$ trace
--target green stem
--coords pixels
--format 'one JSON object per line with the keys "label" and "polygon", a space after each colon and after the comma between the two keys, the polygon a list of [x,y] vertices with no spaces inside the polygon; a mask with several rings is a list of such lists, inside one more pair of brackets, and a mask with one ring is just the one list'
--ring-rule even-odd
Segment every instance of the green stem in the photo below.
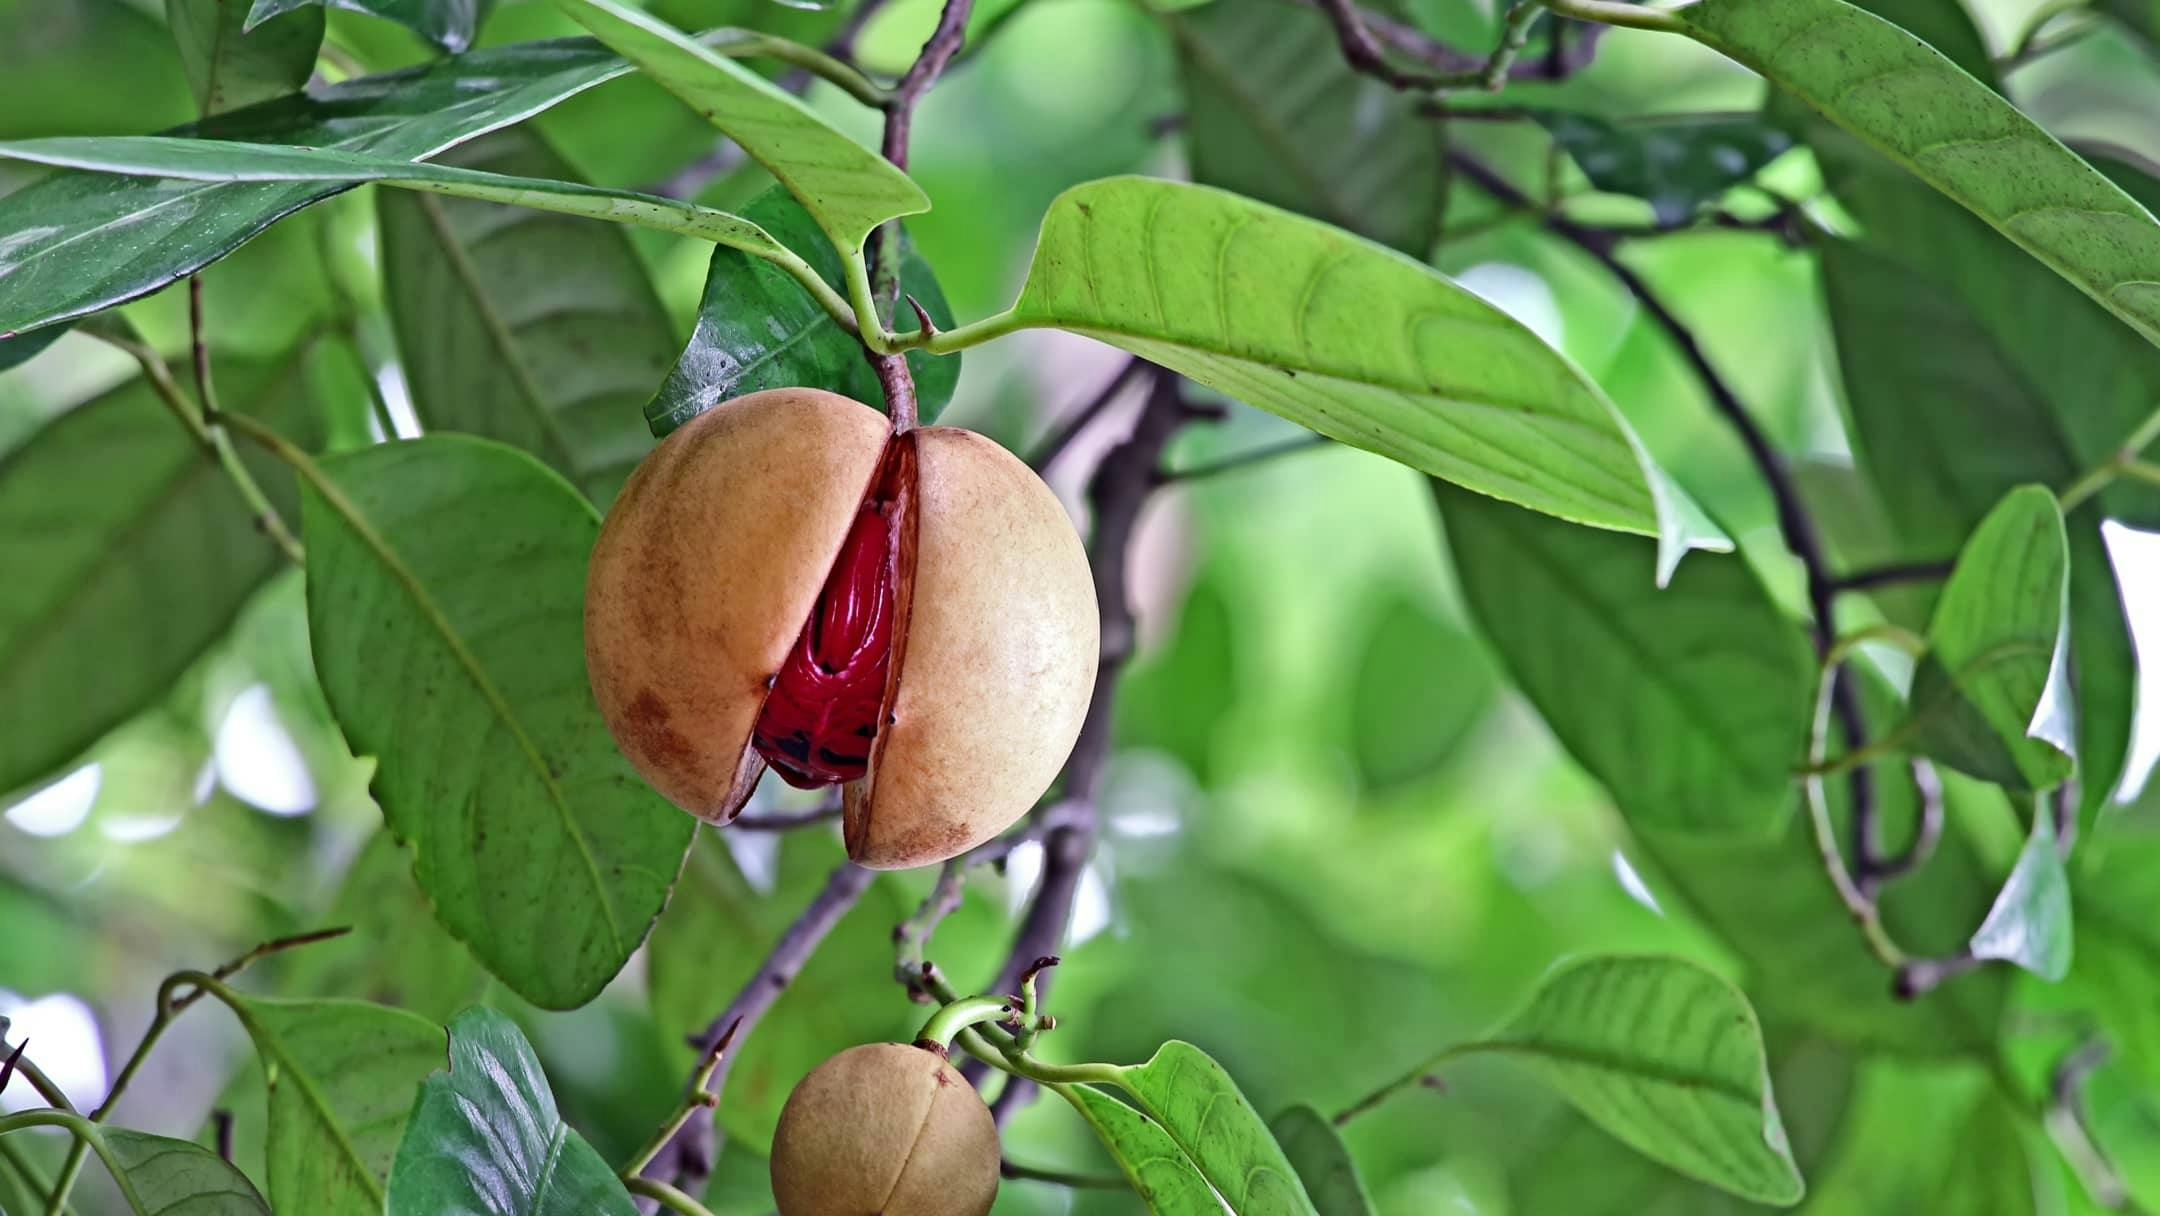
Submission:
{"label": "green stem", "polygon": [[708,1088],[741,1023],[738,1018],[715,1043],[690,1081],[688,1095],[677,1111],[619,1173],[627,1181],[639,1176],[642,1171],[674,1137],[698,1109],[711,1109],[718,1105],[719,1096]]}
{"label": "green stem", "polygon": [[[50,1193],[51,1183],[47,1181],[34,1163],[10,1140],[0,1137],[0,1160],[4,1160],[20,1177],[31,1195],[44,1195]],[[64,1207],[63,1212],[72,1212],[72,1207]]]}
{"label": "green stem", "polygon": [[[115,1160],[97,1125],[80,1115],[67,1111],[46,1109],[23,1112],[0,1118],[0,1137],[26,1127],[51,1126],[66,1128],[74,1135],[77,1152],[69,1157],[75,1173],[80,1173],[82,1152],[95,1151],[106,1166],[116,1186],[132,1211],[140,1216],[151,1216],[151,1212],[135,1189],[123,1167]],[[72,1184],[74,1173],[64,1175],[48,1208],[48,1214],[66,1211],[65,1190]]]}
{"label": "green stem", "polygon": [[1559,15],[1619,27],[1677,33],[1684,31],[1684,23],[1670,13],[1611,0],[1541,0],[1544,6]]}
{"label": "green stem", "polygon": [[651,1199],[682,1216],[713,1216],[712,1212],[693,1197],[676,1187],[660,1180],[638,1176],[625,1179],[623,1184],[631,1193]]}
{"label": "green stem", "polygon": [[813,46],[744,29],[739,38],[712,45],[711,49],[720,54],[735,58],[759,56],[776,59],[802,69],[838,87],[866,106],[881,109],[891,100],[891,91],[878,85],[852,65]]}
{"label": "green stem", "polygon": [[2062,491],[2058,496],[2062,510],[2067,514],[2103,490],[2119,476],[2130,476],[2136,479],[2160,484],[2160,469],[2139,459],[2144,450],[2160,439],[2160,409],[2156,409],[2131,432],[2116,450]]}
{"label": "green stem", "polygon": [[981,1024],[1001,1021],[1012,1016],[1014,1009],[1008,998],[980,995],[963,998],[947,1003],[924,1024],[916,1040],[920,1044],[934,1044],[941,1048],[947,1048],[962,1030]]}
{"label": "green stem", "polygon": [[1082,1174],[1051,1169],[1025,1166],[1006,1159],[1001,1166],[1001,1173],[1006,1178],[1044,1182],[1076,1189],[1129,1189],[1132,1183],[1122,1175],[1104,1175]]}
{"label": "green stem", "polygon": [[1332,1120],[1339,1127],[1376,1108],[1404,1090],[1420,1084],[1444,1064],[1479,1047],[1475,1043],[1452,1046],[1429,1056],[1412,1069],[1368,1094],[1342,1110]]}
{"label": "green stem", "polygon": [[1881,920],[1879,906],[1860,889],[1846,865],[1836,837],[1821,767],[1827,744],[1839,660],[1835,646],[1823,664],[1808,741],[1808,770],[1802,776],[1804,794],[1821,863],[1838,897],[1861,930],[1870,950],[1887,966],[1896,970],[1908,961],[1906,954],[1895,944]]}

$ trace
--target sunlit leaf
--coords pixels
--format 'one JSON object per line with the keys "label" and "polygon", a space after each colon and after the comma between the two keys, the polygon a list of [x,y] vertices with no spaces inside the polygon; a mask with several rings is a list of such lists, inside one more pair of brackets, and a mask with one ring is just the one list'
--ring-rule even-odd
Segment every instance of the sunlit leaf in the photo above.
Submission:
{"label": "sunlit leaf", "polygon": [[2013,491],[1986,518],[1967,543],[1938,602],[1927,636],[1930,651],[1913,680],[1911,723],[1916,747],[1970,774],[2017,789],[2045,789],[2067,778],[2074,768],[2074,709],[2067,684],[2069,583],[2067,539],[2055,496],[2043,486]]}
{"label": "sunlit leaf", "polygon": [[1088,1086],[1070,1086],[1070,1099],[1095,1132],[1153,1216],[1222,1216],[1224,1204],[1203,1176],[1161,1126],[1136,1109]]}
{"label": "sunlit leaf", "polygon": [[582,611],[586,559],[598,531],[598,516],[570,485],[523,453],[487,440],[443,435],[340,454],[322,463],[327,485],[309,488],[304,508],[311,640],[323,688],[355,753],[379,758],[373,791],[393,832],[413,849],[415,873],[444,925],[513,990],[544,1008],[576,1007],[595,995],[629,958],[665,901],[695,824],[646,787],[617,751],[591,698],[583,661]]}
{"label": "sunlit leaf", "polygon": [[246,0],[166,0],[166,12],[201,113],[209,116],[299,91],[312,73],[325,27],[322,12],[313,10],[247,33],[241,29],[246,19]]}
{"label": "sunlit leaf", "polygon": [[1297,1175],[1267,1127],[1221,1065],[1188,1043],[1174,1041],[1164,1044],[1147,1063],[1121,1069],[1124,1084],[1238,1216],[1317,1216]]}
{"label": "sunlit leaf", "polygon": [[1582,524],[1661,537],[1660,573],[1668,573],[1692,540],[1713,547],[1723,538],[1646,457],[1630,428],[1598,388],[1518,321],[1428,267],[1335,228],[1214,189],[1125,176],[1076,186],[1052,203],[1013,322],[1062,328],[1108,342],[1341,441],[1487,494]]}
{"label": "sunlit leaf", "polygon": [[586,1140],[562,1120],[548,1082],[530,1046],[513,1021],[489,1008],[477,1007],[456,1017],[449,1028],[449,1068],[425,1079],[390,1174],[388,1210],[406,1216],[632,1216],[637,1211],[619,1178]]}

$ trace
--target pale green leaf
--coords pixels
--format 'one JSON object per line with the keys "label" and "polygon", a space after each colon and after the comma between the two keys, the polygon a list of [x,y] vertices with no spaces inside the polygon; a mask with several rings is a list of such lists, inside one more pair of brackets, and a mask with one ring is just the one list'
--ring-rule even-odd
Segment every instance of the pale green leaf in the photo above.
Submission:
{"label": "pale green leaf", "polygon": [[1985,920],[1971,939],[1971,951],[1975,958],[2010,962],[2050,981],[2061,981],[2069,972],[2073,950],[2072,914],[2070,888],[2050,809],[2042,805],[2034,815],[2030,834]]}
{"label": "pale green leaf", "polygon": [[1147,1063],[1121,1069],[1121,1083],[1205,1177],[1236,1216],[1316,1216],[1315,1209],[1288,1160],[1263,1121],[1222,1066],[1191,1044],[1174,1040],[1164,1044]]}
{"label": "pale green leaf", "polygon": [[1225,1208],[1204,1177],[1160,1125],[1132,1107],[1083,1084],[1061,1089],[1090,1125],[1153,1216],[1221,1216]]}

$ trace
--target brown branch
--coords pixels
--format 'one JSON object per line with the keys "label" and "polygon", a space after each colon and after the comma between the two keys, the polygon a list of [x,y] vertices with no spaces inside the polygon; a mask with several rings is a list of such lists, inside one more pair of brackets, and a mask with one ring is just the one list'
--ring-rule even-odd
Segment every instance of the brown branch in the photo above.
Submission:
{"label": "brown branch", "polygon": [[1883,587],[1915,582],[1938,581],[1947,578],[1953,568],[1950,561],[1896,564],[1862,569],[1831,578],[1828,583],[1832,592],[1848,592],[1872,590]]}
{"label": "brown branch", "polygon": [[1136,356],[1126,360],[1114,375],[1082,405],[1065,416],[1029,457],[1029,466],[1039,474],[1046,472],[1049,467],[1089,425],[1102,415],[1138,373],[1148,365]]}
{"label": "brown branch", "polygon": [[[1423,87],[1421,82],[1458,80],[1482,71],[1491,60],[1488,54],[1469,51],[1435,39],[1417,28],[1344,0],[1303,0],[1327,14],[1334,23],[1347,60],[1356,68],[1399,89]],[[1555,22],[1547,54],[1517,61],[1507,67],[1506,81],[1563,81],[1588,67],[1595,57],[1599,42],[1610,27],[1594,23]],[[1389,51],[1428,69],[1428,74],[1401,73],[1387,63],[1384,56]],[[1379,72],[1363,67],[1360,57],[1370,54]],[[1361,44],[1353,51],[1352,40]]]}
{"label": "brown branch", "polygon": [[841,803],[836,799],[830,802],[808,810],[792,812],[748,813],[739,815],[728,825],[731,830],[759,832],[785,832],[830,822],[840,818],[842,811]]}

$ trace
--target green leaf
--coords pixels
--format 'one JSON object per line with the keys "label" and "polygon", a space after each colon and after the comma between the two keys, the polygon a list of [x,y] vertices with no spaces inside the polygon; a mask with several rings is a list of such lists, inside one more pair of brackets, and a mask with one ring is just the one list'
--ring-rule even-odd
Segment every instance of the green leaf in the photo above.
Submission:
{"label": "green leaf", "polygon": [[271,1198],[283,1210],[338,1216],[376,1216],[384,1210],[384,1184],[420,1083],[444,1065],[444,1029],[405,1011],[357,1001],[285,1001],[248,997],[236,1009],[254,1041],[268,1079],[268,1179]]}
{"label": "green leaf", "polygon": [[1564,964],[1547,977],[1526,1007],[1499,1034],[1460,1051],[1498,1051],[1522,1058],[1586,1116],[1639,1151],[1687,1175],[1759,1202],[1789,1206],[1805,1191],[1774,1102],[1761,1032],[1752,1008],[1739,990],[1691,961],[1656,957],[1604,957]]}
{"label": "green leaf", "polygon": [[1289,1161],[1262,1120],[1222,1066],[1191,1044],[1174,1040],[1164,1044],[1147,1063],[1120,1069],[1121,1083],[1197,1167],[1236,1216],[1272,1216],[1277,1213],[1316,1216],[1315,1210]]}
{"label": "green leaf", "polygon": [[449,1027],[449,1070],[429,1076],[421,1087],[390,1175],[388,1210],[403,1216],[631,1216],[637,1210],[616,1174],[585,1139],[563,1121],[541,1066],[518,1027],[501,1013],[480,1006],[459,1015]]}
{"label": "green leaf", "polygon": [[884,221],[929,210],[929,199],[907,174],[827,123],[799,100],[746,69],[710,51],[663,22],[611,0],[555,0],[565,12],[707,118],[775,176],[805,206],[837,249],[845,253],[858,252],[869,233]]}
{"label": "green leaf", "polygon": [[141,1216],[202,1213],[211,1216],[270,1216],[271,1210],[245,1175],[210,1151],[192,1142],[120,1128],[103,1127],[98,1130],[105,1150],[103,1156],[131,1209]]}
{"label": "green leaf", "polygon": [[172,29],[201,114],[212,115],[300,91],[311,75],[324,32],[324,17],[318,9],[244,34],[247,0],[166,0],[166,19]]}
{"label": "green leaf", "polygon": [[1895,25],[1840,0],[1706,0],[1672,15],[1682,31],[1770,79],[1985,220],[2154,342],[2160,342],[2160,223],[2132,198],[1992,90]]}
{"label": "green leaf", "polygon": [[1186,595],[1172,632],[1138,655],[1123,679],[1114,708],[1114,738],[1117,747],[1155,748],[1176,758],[1204,786],[1212,784],[1216,771],[1215,744],[1220,729],[1240,700],[1240,656],[1249,643],[1240,628],[1220,564],[1210,564]]}
{"label": "green leaf", "polygon": [[415,850],[415,875],[443,923],[504,983],[543,1008],[570,1008],[590,1000],[621,969],[664,904],[695,824],[644,785],[617,751],[592,701],[583,662],[582,608],[586,558],[598,532],[598,516],[573,488],[525,454],[488,440],[445,435],[342,453],[323,462],[304,506],[311,641],[323,689],[355,753],[379,758],[372,789],[392,831]]}
{"label": "green leaf", "polygon": [[2062,980],[2069,972],[2073,951],[2072,914],[2069,882],[2055,833],[2053,815],[2044,805],[2034,814],[2031,832],[1989,913],[1971,940],[1971,953],[1978,959],[2007,961],[2052,982]]}
{"label": "green leaf", "polygon": [[[867,402],[882,401],[882,389],[858,339],[810,296],[801,283],[765,260],[723,247],[714,250],[692,336],[644,413],[653,435],[663,436],[714,405],[749,392],[784,386],[814,386]],[[774,186],[744,208],[744,216],[800,255],[835,290],[844,290],[841,256],[820,235],[814,218],[783,189]],[[913,351],[906,356],[916,384],[920,417],[929,422],[948,403],[959,379],[960,358]],[[902,289],[922,303],[940,328],[951,328],[954,318],[928,262],[903,238]],[[898,333],[910,333],[919,327],[911,309],[902,308],[894,323]]]}
{"label": "green leaf", "polygon": [[1453,755],[1493,702],[1497,683],[1484,649],[1464,629],[1442,618],[1421,600],[1396,591],[1387,595],[1364,640],[1352,679],[1349,749],[1368,788],[1391,790],[1429,775]]}
{"label": "green leaf", "polygon": [[[636,412],[669,365],[672,326],[626,233],[614,225],[511,209],[488,203],[400,193],[377,200],[386,298],[416,415],[426,429],[460,431],[495,438],[535,453],[604,507],[653,442]],[[570,168],[528,128],[496,132],[447,154],[456,167],[551,179],[571,177]]]}
{"label": "green leaf", "polygon": [[1915,675],[1908,721],[1915,747],[1960,770],[2014,789],[2045,789],[2066,780],[2074,770],[2074,723],[2067,676],[2069,587],[2067,537],[2054,495],[2044,487],[2028,486],[2006,496],[1969,539],[1939,600],[1927,634],[1930,651]]}
{"label": "green leaf", "polygon": [[1270,1128],[1297,1171],[1320,1216],[1374,1216],[1376,1208],[1345,1145],[1332,1122],[1311,1107],[1302,1105],[1289,1108],[1276,1117]]}
{"label": "green leaf", "polygon": [[[0,337],[91,314],[156,291],[222,257],[284,215],[348,188],[349,183],[270,181],[211,183],[179,189],[166,180],[61,173],[0,198],[0,230],[14,234],[0,259]],[[210,119],[176,132],[187,136],[339,149],[399,160],[416,160],[536,113],[630,70],[627,63],[586,40],[529,43],[476,52],[405,71],[367,77]]]}
{"label": "green leaf", "polygon": [[[0,73],[0,139],[67,131],[72,134],[131,132],[186,121],[195,116],[187,78],[171,33],[158,17],[158,5],[117,0],[8,0],[0,5],[0,47],[8,48],[7,69]],[[19,234],[13,226],[0,222],[0,231]]]}
{"label": "green leaf", "polygon": [[1134,1108],[1083,1084],[1061,1089],[1093,1129],[1153,1216],[1221,1216],[1225,1207],[1208,1182],[1161,1126]]}
{"label": "green leaf", "polygon": [[1737,558],[1701,556],[1684,565],[1664,591],[1655,588],[1653,547],[1617,536],[1569,527],[1505,504],[1435,485],[1467,606],[1513,678],[1571,754],[1609,789],[1629,823],[1639,827],[1771,836],[1788,817],[1816,670],[1802,628],[1783,614],[1746,563]]}
{"label": "green leaf", "polygon": [[1676,226],[1754,175],[1793,145],[1790,135],[1758,117],[1711,115],[1617,124],[1595,115],[1540,109],[1533,114],[1599,190],[1641,198],[1650,203],[1659,225]]}
{"label": "green leaf", "polygon": [[653,228],[769,254],[781,252],[767,234],[738,216],[674,200],[564,181],[511,176],[434,164],[302,146],[191,138],[141,137],[61,138],[0,142],[0,157],[110,173],[229,184],[257,182],[377,182],[462,197]]}
{"label": "green leaf", "polygon": [[[146,383],[137,380],[62,415],[0,461],[0,534],[8,537],[7,577],[0,580],[0,790],[14,790],[72,761],[107,731],[164,695],[188,665],[223,634],[247,598],[284,563],[217,462],[202,451]],[[308,392],[302,352],[277,363],[225,360],[218,367],[218,388],[225,408],[259,419],[308,446],[321,434],[321,413]],[[298,501],[288,472],[255,452],[242,458],[289,523]]]}
{"label": "green leaf", "polygon": [[404,1008],[439,1023],[480,998],[489,981],[470,953],[443,929],[413,878],[411,861],[388,830],[374,832],[347,869],[343,881],[322,922],[351,927],[351,932],[292,955],[280,977],[280,990],[295,993],[331,993]]}
{"label": "green leaf", "polygon": [[[496,0],[254,0],[246,20],[249,31],[273,17],[307,7],[335,8],[377,16],[404,25],[452,54],[467,50]],[[246,4],[246,0],[225,0],[234,5]]]}
{"label": "green leaf", "polygon": [[1349,444],[1490,495],[1579,523],[1660,537],[1661,575],[1692,545],[1717,548],[1723,538],[1649,460],[1629,426],[1594,383],[1517,321],[1426,266],[1338,229],[1218,190],[1147,178],[1119,177],[1075,186],[1052,203],[1011,324],[1060,328],[1099,339]]}
{"label": "green leaf", "polygon": [[1193,180],[1329,222],[1420,257],[1434,244],[1440,196],[1440,139],[1431,121],[1416,112],[1418,99],[1347,67],[1330,21],[1316,9],[1271,0],[1265,3],[1215,4],[1164,16],[1177,46],[1186,101],[1185,130]]}

